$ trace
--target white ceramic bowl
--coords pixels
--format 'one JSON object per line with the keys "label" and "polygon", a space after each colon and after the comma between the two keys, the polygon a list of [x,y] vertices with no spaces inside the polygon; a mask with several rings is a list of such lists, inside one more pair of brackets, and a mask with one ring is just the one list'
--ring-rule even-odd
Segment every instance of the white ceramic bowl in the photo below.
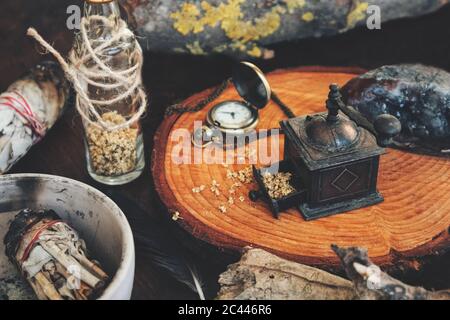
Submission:
{"label": "white ceramic bowl", "polygon": [[113,277],[111,282],[99,299],[104,300],[123,300],[130,299],[133,285],[135,262],[135,255],[133,237],[129,224],[124,214],[116,204],[101,192],[83,183],[63,177],[37,174],[16,174],[0,176],[0,241],[2,249],[0,253],[0,280],[2,272],[8,272],[12,266],[4,254],[3,245],[3,237],[8,227],[8,223],[17,211],[25,208],[38,209],[52,209],[60,215],[62,219],[70,224],[86,242],[88,248],[94,257],[101,262],[103,268]]}

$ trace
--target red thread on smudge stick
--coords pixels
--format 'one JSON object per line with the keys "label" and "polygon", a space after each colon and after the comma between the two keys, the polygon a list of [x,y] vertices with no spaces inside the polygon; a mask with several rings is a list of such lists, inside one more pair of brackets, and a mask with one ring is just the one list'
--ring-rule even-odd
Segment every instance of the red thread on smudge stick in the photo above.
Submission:
{"label": "red thread on smudge stick", "polygon": [[[0,95],[0,106],[8,107],[18,114],[27,121],[27,125],[31,128],[34,134],[40,139],[45,135],[45,127],[39,120],[33,112],[31,107],[25,98],[17,91],[13,91],[13,92]],[[13,96],[16,95],[17,97]]]}
{"label": "red thread on smudge stick", "polygon": [[42,232],[46,230],[52,226],[58,223],[60,223],[63,221],[59,220],[53,220],[46,224],[41,227],[33,236],[30,242],[27,246],[24,251],[24,253],[20,260],[21,262],[22,263],[27,260],[31,251],[34,246],[34,245],[40,236]]}

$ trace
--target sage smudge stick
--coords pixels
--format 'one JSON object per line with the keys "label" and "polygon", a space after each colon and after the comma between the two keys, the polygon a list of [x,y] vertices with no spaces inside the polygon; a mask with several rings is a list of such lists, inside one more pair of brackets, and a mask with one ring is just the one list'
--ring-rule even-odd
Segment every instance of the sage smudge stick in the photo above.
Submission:
{"label": "sage smudge stick", "polygon": [[4,240],[7,256],[26,279],[40,300],[80,300],[95,299],[101,294],[110,278],[101,267],[97,261],[91,259],[88,253],[85,242],[79,237],[77,231],[61,220],[59,216],[52,210],[42,211],[35,211],[27,209],[18,213],[12,222]]}
{"label": "sage smudge stick", "polygon": [[60,67],[55,63],[47,61],[37,65],[26,75],[9,86],[5,93],[0,95],[0,174],[6,173],[18,160],[22,158],[33,145],[40,141],[54,124],[61,114],[63,110],[69,95],[69,86]]}

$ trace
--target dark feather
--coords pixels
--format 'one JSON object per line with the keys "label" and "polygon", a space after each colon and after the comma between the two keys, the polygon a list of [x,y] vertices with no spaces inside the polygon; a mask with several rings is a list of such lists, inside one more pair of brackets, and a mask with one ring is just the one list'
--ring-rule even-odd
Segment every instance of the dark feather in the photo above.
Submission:
{"label": "dark feather", "polygon": [[106,193],[123,211],[127,217],[133,232],[137,251],[148,258],[158,267],[180,282],[184,284],[199,295],[200,299],[204,299],[204,286],[192,258],[188,257],[186,250],[175,238],[166,224],[153,218],[147,213],[136,203],[130,199],[115,191],[107,191]]}

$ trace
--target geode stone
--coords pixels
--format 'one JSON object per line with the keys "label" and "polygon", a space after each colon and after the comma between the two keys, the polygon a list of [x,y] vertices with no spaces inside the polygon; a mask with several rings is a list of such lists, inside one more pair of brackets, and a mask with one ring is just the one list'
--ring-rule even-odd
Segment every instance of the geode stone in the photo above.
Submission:
{"label": "geode stone", "polygon": [[372,122],[381,114],[390,114],[395,116],[402,122],[402,134],[395,141],[395,146],[403,147],[420,152],[443,155],[447,154],[446,150],[450,148],[450,73],[437,68],[420,65],[393,65],[378,68],[351,80],[342,89],[343,98],[346,104],[352,106],[359,111]]}

